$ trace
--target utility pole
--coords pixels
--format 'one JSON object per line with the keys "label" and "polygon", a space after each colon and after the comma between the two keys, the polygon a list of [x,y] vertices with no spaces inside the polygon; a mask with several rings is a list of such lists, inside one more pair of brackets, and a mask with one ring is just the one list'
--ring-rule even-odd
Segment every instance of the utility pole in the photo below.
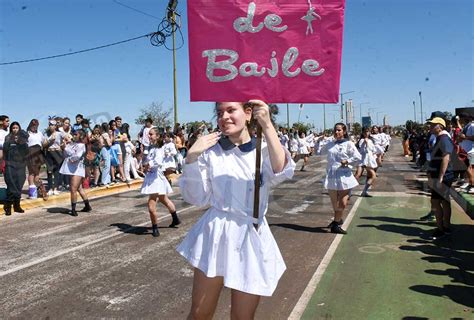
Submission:
{"label": "utility pole", "polygon": [[420,105],[420,113],[421,117],[420,119],[420,123],[423,123],[423,114],[422,99],[422,93],[423,92],[419,91]]}
{"label": "utility pole", "polygon": [[416,124],[416,106],[415,101],[413,101],[414,115],[414,121]]}
{"label": "utility pole", "polygon": [[178,122],[177,99],[177,87],[176,64],[176,41],[175,37],[176,27],[176,8],[179,0],[169,0],[167,11],[168,9],[167,16],[168,20],[171,24],[172,30],[172,44],[173,66],[173,103],[174,109],[174,124],[175,126]]}
{"label": "utility pole", "polygon": [[289,103],[287,103],[287,128],[289,132],[290,127],[289,112]]}
{"label": "utility pole", "polygon": [[324,133],[326,130],[326,107],[324,103],[323,105],[323,119]]}

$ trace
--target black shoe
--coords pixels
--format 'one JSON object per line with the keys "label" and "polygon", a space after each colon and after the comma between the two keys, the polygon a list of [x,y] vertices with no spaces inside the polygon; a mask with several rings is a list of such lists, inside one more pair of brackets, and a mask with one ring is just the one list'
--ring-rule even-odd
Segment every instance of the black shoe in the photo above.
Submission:
{"label": "black shoe", "polygon": [[420,221],[435,221],[435,216],[431,210],[428,214],[419,218]]}
{"label": "black shoe", "polygon": [[435,240],[443,238],[446,234],[441,230],[437,228],[436,230],[435,228],[435,230],[430,237],[430,239]]}
{"label": "black shoe", "polygon": [[179,218],[175,218],[177,219],[173,219],[172,223],[168,226],[171,228],[173,228],[179,225],[180,223],[181,225],[181,222]]}
{"label": "black shoe", "polygon": [[153,228],[152,231],[152,235],[153,237],[157,237],[160,236],[160,232],[159,232],[158,228]]}
{"label": "black shoe", "polygon": [[342,219],[338,222],[333,221],[326,227],[328,228],[330,228],[334,225],[332,224],[343,225],[344,220]]}
{"label": "black shoe", "polygon": [[20,213],[24,213],[25,211],[21,208],[19,200],[18,202],[15,202],[13,208],[14,206],[14,212]]}
{"label": "black shoe", "polygon": [[364,197],[373,197],[373,196],[367,193],[361,193],[361,195],[359,196]]}
{"label": "black shoe", "polygon": [[87,206],[87,204],[82,210],[81,208],[80,212],[88,212],[92,211],[92,207],[91,206]]}
{"label": "black shoe", "polygon": [[78,215],[77,211],[76,210],[72,210],[71,212],[71,216],[73,216],[77,217]]}
{"label": "black shoe", "polygon": [[452,234],[452,230],[449,228],[443,228],[443,232],[447,235],[451,235]]}
{"label": "black shoe", "polygon": [[335,221],[331,227],[331,233],[342,234],[347,234],[347,232],[341,228],[341,226],[336,222]]}
{"label": "black shoe", "polygon": [[181,222],[178,216],[177,215],[176,211],[175,211],[171,213],[172,219],[172,223],[168,226],[171,228],[173,228],[180,224],[181,224]]}
{"label": "black shoe", "polygon": [[6,216],[10,216],[11,214],[11,205],[5,205],[4,208],[5,214]]}

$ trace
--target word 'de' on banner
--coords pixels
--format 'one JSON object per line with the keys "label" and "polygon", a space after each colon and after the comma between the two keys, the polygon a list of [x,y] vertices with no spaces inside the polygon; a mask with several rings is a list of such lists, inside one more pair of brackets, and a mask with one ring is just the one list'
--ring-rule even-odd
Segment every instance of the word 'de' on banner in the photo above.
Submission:
{"label": "word 'de' on banner", "polygon": [[188,5],[191,101],[245,101],[249,99],[257,99],[277,103],[287,102],[296,103],[330,103],[338,101],[340,77],[344,10],[345,0],[256,0],[252,1],[236,0],[189,0]]}

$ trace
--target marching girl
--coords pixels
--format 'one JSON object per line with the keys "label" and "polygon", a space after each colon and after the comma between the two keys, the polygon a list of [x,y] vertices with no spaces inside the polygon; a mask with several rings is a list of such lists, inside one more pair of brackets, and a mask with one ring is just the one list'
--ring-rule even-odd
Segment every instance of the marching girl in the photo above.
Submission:
{"label": "marching girl", "polygon": [[384,145],[383,137],[379,132],[379,130],[377,126],[372,126],[371,131],[371,136],[374,142],[374,143],[376,150],[375,155],[376,153],[378,167],[380,167],[382,163],[382,159],[385,149],[383,143]]}
{"label": "marching girl", "polygon": [[170,134],[168,133],[164,133],[163,136],[164,143],[163,148],[164,153],[163,164],[163,170],[166,178],[171,185],[171,182],[170,175],[175,172],[177,167],[175,157],[177,155],[178,151],[175,144],[171,138]]}
{"label": "marching girl", "polygon": [[168,210],[172,216],[172,222],[169,227],[175,227],[181,223],[181,222],[177,215],[174,203],[166,196],[173,191],[167,179],[163,174],[163,168],[164,150],[162,147],[163,142],[160,139],[156,128],[151,128],[149,131],[149,138],[150,144],[148,153],[143,160],[143,169],[146,175],[141,188],[141,193],[149,195],[148,202],[148,208],[150,217],[152,224],[152,233],[153,237],[157,237],[160,235],[157,224],[158,223],[158,219],[156,207],[158,201],[168,208]]}
{"label": "marching girl", "polygon": [[349,164],[359,162],[362,158],[354,143],[348,137],[346,125],[342,123],[336,123],[334,127],[334,139],[321,147],[320,152],[327,153],[327,173],[324,185],[328,191],[334,211],[334,221],[329,225],[332,233],[345,234],[347,233],[341,226],[343,222],[343,213],[348,203],[350,190],[360,184],[354,176],[351,168]]}
{"label": "marching girl", "polygon": [[90,212],[92,209],[86,194],[82,186],[83,179],[85,178],[85,170],[84,159],[86,151],[87,134],[84,130],[80,129],[73,134],[73,138],[72,142],[68,137],[65,138],[64,155],[65,159],[60,169],[60,173],[64,175],[70,176],[70,188],[71,210],[71,216],[78,216],[76,209],[77,199],[77,192],[82,197],[85,207],[79,211],[82,212]]}
{"label": "marching girl", "polygon": [[[223,286],[231,289],[231,319],[253,319],[261,296],[271,296],[286,267],[281,254],[264,216],[267,210],[270,187],[292,177],[294,172],[295,165],[289,154],[281,145],[277,134],[271,122],[269,108],[267,104],[259,100],[252,100],[247,103],[233,102],[224,102],[216,103],[217,120],[221,133],[213,133],[200,137],[189,150],[179,183],[184,200],[198,206],[211,206],[192,228],[177,250],[194,268],[194,277],[191,309],[188,319],[210,319],[213,315]],[[262,182],[260,192],[260,215],[258,219],[253,219],[253,204],[256,152],[256,139],[250,135],[249,123],[252,117],[261,125],[266,142],[262,144]]]}
{"label": "marching girl", "polygon": [[297,153],[298,159],[298,160],[302,158],[303,160],[303,164],[300,170],[301,171],[307,171],[304,169],[308,162],[309,155],[310,151],[310,147],[305,134],[305,133],[300,131],[298,139],[297,137],[298,149]]}
{"label": "marching girl", "polygon": [[364,168],[367,172],[367,176],[365,186],[361,194],[362,197],[373,197],[368,194],[368,190],[374,182],[376,178],[375,170],[377,167],[376,154],[375,156],[376,149],[372,138],[370,135],[370,128],[363,128],[363,131],[357,144],[357,146],[362,157],[361,163],[357,166],[355,177],[358,180],[362,175]]}

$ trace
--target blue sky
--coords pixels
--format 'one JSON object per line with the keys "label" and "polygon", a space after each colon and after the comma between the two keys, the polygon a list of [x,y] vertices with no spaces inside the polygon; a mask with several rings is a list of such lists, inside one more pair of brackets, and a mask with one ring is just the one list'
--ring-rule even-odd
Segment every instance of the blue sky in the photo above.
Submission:
{"label": "blue sky", "polygon": [[[422,92],[424,120],[433,110],[453,111],[456,107],[474,106],[473,74],[473,43],[474,37],[473,0],[348,0],[346,4],[341,83],[341,92],[355,91],[344,98],[352,98],[358,120],[361,103],[363,117],[370,111],[374,121],[380,120],[386,115],[389,123],[395,125],[414,118],[413,100],[416,105],[416,118],[420,120],[420,101],[418,91]],[[133,123],[140,108],[148,106],[152,102],[163,102],[164,107],[173,107],[172,53],[164,48],[152,46],[146,37],[125,44],[67,57],[29,63],[0,66],[0,112],[5,113],[25,126],[31,118],[46,119],[48,115],[73,116],[79,112],[87,116],[94,115],[110,116],[121,115],[126,122]],[[168,0],[117,0],[157,18],[153,18],[124,7],[111,0],[0,0],[0,62],[37,58],[85,49],[136,37],[155,31],[165,13]],[[212,103],[191,103],[189,97],[189,85],[186,2],[181,0],[177,7],[183,19],[184,46],[177,52],[178,121],[212,120]],[[290,104],[290,123],[300,120],[314,124],[316,128],[323,128],[323,105],[305,105],[300,115],[297,104]],[[329,127],[339,118],[339,106],[326,104],[326,122]],[[286,105],[280,105],[279,122],[286,123]]]}

